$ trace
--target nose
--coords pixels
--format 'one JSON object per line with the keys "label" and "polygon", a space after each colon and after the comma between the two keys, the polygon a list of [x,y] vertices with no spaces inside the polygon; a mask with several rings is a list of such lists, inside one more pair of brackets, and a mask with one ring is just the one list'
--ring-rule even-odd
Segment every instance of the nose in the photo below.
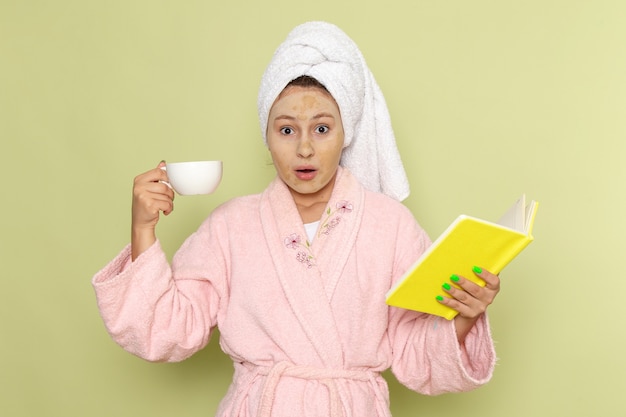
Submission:
{"label": "nose", "polygon": [[313,156],[315,152],[313,146],[311,139],[308,135],[303,135],[298,143],[297,152],[298,156],[304,158],[309,158]]}

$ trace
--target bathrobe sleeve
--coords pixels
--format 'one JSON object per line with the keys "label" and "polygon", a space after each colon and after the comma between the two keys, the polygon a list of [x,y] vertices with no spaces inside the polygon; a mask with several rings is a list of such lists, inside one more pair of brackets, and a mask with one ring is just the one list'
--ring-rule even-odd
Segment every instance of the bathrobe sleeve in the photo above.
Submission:
{"label": "bathrobe sleeve", "polygon": [[115,341],[127,351],[149,361],[181,361],[204,347],[208,343],[212,330],[217,324],[220,306],[226,295],[226,263],[217,234],[209,219],[193,234],[186,240],[174,257],[171,268],[158,241],[134,261],[130,262],[130,245],[123,249],[119,255],[94,276],[92,281],[101,315],[108,332]]}
{"label": "bathrobe sleeve", "polygon": [[[437,395],[442,393],[468,391],[488,382],[492,375],[496,359],[487,316],[483,315],[467,336],[462,347],[457,340],[454,322],[435,316],[394,307],[389,307],[389,334],[392,347],[392,371],[399,381],[409,388],[426,395]],[[398,279],[413,263],[417,258],[431,243],[427,235],[414,220],[405,222],[413,227],[401,227],[398,233],[399,241],[395,266],[394,278]]]}

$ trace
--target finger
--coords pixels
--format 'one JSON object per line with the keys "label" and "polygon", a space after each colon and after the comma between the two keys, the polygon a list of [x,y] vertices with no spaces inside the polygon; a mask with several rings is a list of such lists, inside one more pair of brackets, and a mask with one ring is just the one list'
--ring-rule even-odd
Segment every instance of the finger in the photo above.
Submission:
{"label": "finger", "polygon": [[133,202],[133,216],[139,223],[151,223],[158,220],[159,212],[163,212],[165,215],[169,215],[173,210],[173,203],[172,199],[163,194],[157,193],[145,192],[136,196]]}
{"label": "finger", "polygon": [[[484,287],[461,276],[453,275],[450,280],[455,283],[461,288],[457,291],[451,291],[451,293],[455,295],[456,299],[460,297],[462,302],[465,302],[465,296],[460,293],[464,292],[482,304],[486,306],[490,305],[493,301],[499,290],[490,289],[485,286]],[[472,301],[465,303],[473,306]]]}
{"label": "finger", "polygon": [[148,182],[135,187],[133,194],[134,200],[140,208],[142,207],[148,209],[149,212],[155,210],[149,210],[155,200],[158,200],[173,205],[174,193],[168,186],[162,183]]}
{"label": "finger", "polygon": [[463,280],[462,282],[459,280],[458,284],[461,285],[461,289],[447,283],[443,283],[442,288],[446,293],[454,299],[461,303],[470,307],[480,302],[477,298],[475,294],[465,289],[466,286],[471,288],[472,290],[476,291],[476,288],[480,288],[479,286],[461,277],[459,278]]}
{"label": "finger", "polygon": [[499,291],[500,287],[500,280],[499,276],[492,273],[478,266],[473,266],[473,272],[486,283],[485,287],[492,290]]}
{"label": "finger", "polygon": [[148,182],[141,182],[135,185],[134,190],[134,195],[139,195],[143,193],[149,193],[160,194],[165,196],[173,200],[175,198],[175,194],[171,186],[163,181],[154,182],[153,180]]}
{"label": "finger", "polygon": [[469,293],[462,289],[457,288],[446,283],[444,283],[442,288],[448,295],[448,297],[437,297],[437,300],[441,303],[457,311],[462,317],[471,318],[477,317],[486,311],[488,304],[476,298]]}
{"label": "finger", "polygon": [[158,183],[152,183],[148,186],[152,192],[166,196],[168,199],[173,200],[175,199],[175,193],[171,185],[167,182],[163,181],[159,181]]}
{"label": "finger", "polygon": [[160,183],[152,183],[145,191],[144,196],[145,200],[143,201],[147,201],[150,199],[160,201],[173,206],[174,194],[172,190],[166,184]]}
{"label": "finger", "polygon": [[150,205],[153,210],[162,212],[166,215],[170,214],[173,210],[173,203],[170,199],[166,199],[158,198],[158,197],[153,199]]}
{"label": "finger", "polygon": [[474,296],[478,295],[483,287],[480,285],[464,277],[459,275],[454,274],[450,277],[450,281],[458,287]]}
{"label": "finger", "polygon": [[465,298],[463,302],[459,298],[463,298],[463,296],[456,298],[450,294],[450,297],[438,296],[437,301],[451,308],[456,311],[462,316],[468,318],[473,318],[478,316],[487,309],[486,307],[480,303],[472,301],[472,297]]}
{"label": "finger", "polygon": [[157,182],[162,181],[169,182],[169,180],[166,172],[160,162],[159,167],[158,167],[145,172],[136,176],[134,180],[134,185],[136,186],[144,183],[153,182]]}

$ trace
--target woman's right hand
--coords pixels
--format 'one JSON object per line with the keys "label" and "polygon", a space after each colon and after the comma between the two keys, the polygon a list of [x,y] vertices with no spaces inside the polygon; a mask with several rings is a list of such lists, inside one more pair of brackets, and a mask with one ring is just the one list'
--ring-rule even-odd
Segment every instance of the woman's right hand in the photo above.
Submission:
{"label": "woman's right hand", "polygon": [[160,217],[160,212],[168,216],[173,210],[174,191],[167,185],[168,179],[166,171],[162,169],[165,165],[165,162],[160,162],[157,167],[139,175],[134,179],[132,209],[131,244],[132,259],[133,261],[156,241],[155,229]]}

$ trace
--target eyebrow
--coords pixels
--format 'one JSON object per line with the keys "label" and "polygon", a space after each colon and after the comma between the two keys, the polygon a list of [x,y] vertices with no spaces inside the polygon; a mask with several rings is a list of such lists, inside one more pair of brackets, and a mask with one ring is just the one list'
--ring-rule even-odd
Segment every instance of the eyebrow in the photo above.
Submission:
{"label": "eyebrow", "polygon": [[[326,117],[335,119],[334,118],[334,116],[329,113],[323,112],[315,115],[310,119],[318,119]],[[288,115],[279,115],[273,120],[295,120],[298,118],[293,116]]]}

